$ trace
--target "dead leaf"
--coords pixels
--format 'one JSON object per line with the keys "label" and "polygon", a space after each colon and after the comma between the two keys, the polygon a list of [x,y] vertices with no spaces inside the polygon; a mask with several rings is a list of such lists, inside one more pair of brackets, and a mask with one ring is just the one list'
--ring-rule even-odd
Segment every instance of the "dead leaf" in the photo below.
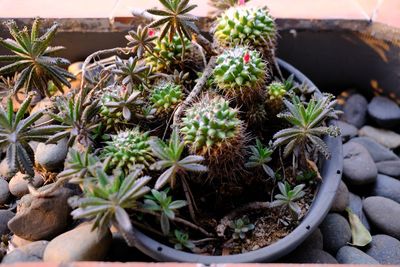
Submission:
{"label": "dead leaf", "polygon": [[346,208],[347,213],[348,211],[349,220],[351,228],[352,236],[352,241],[351,245],[355,246],[359,246],[361,247],[365,246],[371,242],[372,240],[372,236],[363,224],[357,215],[355,213],[354,214],[350,208]]}

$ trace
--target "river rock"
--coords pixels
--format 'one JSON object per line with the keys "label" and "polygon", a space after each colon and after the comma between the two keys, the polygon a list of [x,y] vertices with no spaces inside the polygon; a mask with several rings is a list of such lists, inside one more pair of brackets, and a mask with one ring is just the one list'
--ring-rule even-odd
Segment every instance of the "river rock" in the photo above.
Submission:
{"label": "river rock", "polygon": [[393,101],[388,98],[380,96],[375,96],[372,100],[368,105],[368,112],[371,118],[375,121],[381,126],[390,128],[400,124],[400,109],[398,105]]}
{"label": "river rock", "polygon": [[357,215],[365,227],[369,230],[370,230],[370,226],[365,214],[363,210],[362,202],[361,197],[360,197],[357,195],[350,192],[349,195],[349,207],[352,211],[354,213]]}
{"label": "river rock", "polygon": [[372,257],[376,260],[381,264],[391,264],[396,265],[400,264],[400,241],[390,236],[386,235],[376,235],[372,237],[372,241],[369,245],[366,251],[367,254]]}
{"label": "river rock", "polygon": [[9,253],[5,256],[2,262],[4,264],[8,264],[20,262],[37,262],[42,260],[44,251],[48,243],[48,241],[36,241],[24,246],[15,249]]}
{"label": "river rock", "polygon": [[372,195],[377,196],[385,197],[393,200],[399,203],[400,203],[400,181],[394,178],[385,175],[379,174],[378,173],[377,179],[375,183],[372,191]]}
{"label": "river rock", "polygon": [[8,199],[10,194],[9,189],[9,185],[7,181],[0,177],[0,205],[6,204],[6,203]]}
{"label": "river rock", "polygon": [[[9,189],[12,195],[13,195],[19,198],[29,193],[28,184],[28,180],[24,178],[27,175],[20,173],[22,172],[19,172],[10,180],[9,185]],[[35,176],[33,178],[32,183],[36,188],[42,186],[44,182],[43,178],[39,173],[35,172]]]}
{"label": "river rock", "polygon": [[326,217],[320,226],[321,231],[323,237],[324,249],[334,254],[335,255],[339,249],[347,244],[351,239],[351,229],[349,224],[346,219],[342,216],[336,213],[329,213]]}
{"label": "river rock", "polygon": [[393,160],[389,161],[385,161],[379,162],[376,164],[379,172],[380,173],[390,176],[398,178],[400,178],[400,160]]}
{"label": "river rock", "polygon": [[354,137],[358,134],[358,130],[354,125],[347,123],[343,121],[337,121],[337,125],[340,129],[341,131],[341,136],[343,140],[347,140]]}
{"label": "river rock", "polygon": [[343,181],[341,181],[337,192],[335,198],[331,207],[331,212],[341,212],[345,210],[349,203],[349,191],[347,187]]}
{"label": "river rock", "polygon": [[378,196],[373,196],[367,198],[363,200],[363,208],[365,212],[367,217],[371,223],[373,225],[383,233],[387,234],[396,238],[400,240],[400,204],[390,199],[384,197]]}
{"label": "river rock", "polygon": [[388,130],[375,128],[370,126],[363,126],[359,131],[359,135],[368,137],[374,140],[380,144],[388,148],[392,149],[396,148],[400,146],[400,135],[395,132]]}
{"label": "river rock", "polygon": [[325,251],[320,249],[311,249],[309,250],[297,250],[284,259],[284,262],[297,263],[309,263],[328,264],[336,264],[338,263],[334,257],[332,255]]}
{"label": "river rock", "polygon": [[389,149],[378,143],[372,139],[368,137],[356,137],[351,140],[351,142],[355,142],[360,144],[364,146],[368,151],[375,162],[385,161],[392,160],[400,160],[400,159],[394,152]]}
{"label": "river rock", "polygon": [[35,242],[37,241],[32,241],[24,239],[14,234],[13,234],[11,239],[10,242],[13,246],[17,248],[20,247],[27,245],[31,243]]}
{"label": "river rock", "polygon": [[63,139],[54,144],[50,144],[40,143],[36,150],[35,157],[35,161],[47,170],[50,171],[57,171],[63,168],[65,159],[67,155],[68,149],[67,139]]}
{"label": "river rock", "polygon": [[352,94],[347,100],[343,108],[343,114],[342,119],[358,128],[362,127],[365,123],[366,121],[367,109],[368,103],[364,96],[363,96],[359,94]]}
{"label": "river rock", "polygon": [[340,248],[337,254],[336,255],[336,259],[338,263],[345,264],[378,264],[380,263],[367,254],[360,250],[354,247],[349,246],[345,246],[341,248]]}
{"label": "river rock", "polygon": [[1,177],[8,181],[13,177],[13,173],[10,171],[8,163],[6,158],[2,160],[0,164],[0,177]]}
{"label": "river rock", "polygon": [[7,224],[9,220],[11,220],[15,215],[12,211],[6,210],[0,210],[0,237],[3,235],[7,234],[11,231],[8,228]]}
{"label": "river rock", "polygon": [[101,234],[98,230],[91,231],[92,224],[83,224],[74,229],[64,233],[51,240],[44,253],[44,261],[61,263],[61,262],[84,261],[99,261],[104,260],[112,241],[112,236],[109,230],[105,233]]}
{"label": "river rock", "polygon": [[343,164],[343,174],[347,181],[351,184],[358,185],[367,184],[371,183],[375,181],[377,176],[377,168],[372,158],[367,149],[363,146],[357,143],[351,141],[343,145],[343,157],[344,155]]}
{"label": "river rock", "polygon": [[35,122],[35,124],[39,124],[43,123],[52,119],[49,115],[45,114],[45,111],[47,111],[54,107],[54,102],[52,101],[47,97],[37,103],[32,109],[30,113],[31,114],[33,114],[37,112],[43,112],[44,114],[40,119]]}
{"label": "river rock", "polygon": [[12,232],[22,238],[33,241],[38,240],[49,239],[63,232],[67,228],[69,219],[70,208],[67,202],[68,198],[72,195],[72,190],[65,188],[60,188],[50,196],[44,198],[35,197],[29,194],[24,196],[19,203],[17,209],[17,214],[13,219],[9,221],[8,225]]}

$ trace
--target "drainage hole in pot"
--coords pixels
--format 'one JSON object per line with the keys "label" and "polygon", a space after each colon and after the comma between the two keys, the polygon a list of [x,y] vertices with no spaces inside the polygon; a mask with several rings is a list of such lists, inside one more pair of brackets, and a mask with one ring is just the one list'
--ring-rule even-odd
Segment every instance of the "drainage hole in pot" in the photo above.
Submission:
{"label": "drainage hole in pot", "polygon": [[306,229],[309,230],[311,230],[309,229],[311,228],[309,224],[307,227],[306,225]]}
{"label": "drainage hole in pot", "polygon": [[158,247],[157,250],[157,251],[161,252],[162,251],[162,247]]}
{"label": "drainage hole in pot", "polygon": [[339,170],[337,170],[337,174],[341,174],[341,171]]}

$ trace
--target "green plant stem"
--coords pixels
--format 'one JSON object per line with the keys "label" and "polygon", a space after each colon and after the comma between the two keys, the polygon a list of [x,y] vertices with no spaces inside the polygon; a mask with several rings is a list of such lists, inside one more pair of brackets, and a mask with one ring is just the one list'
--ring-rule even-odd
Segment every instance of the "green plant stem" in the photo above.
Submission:
{"label": "green plant stem", "polygon": [[[209,237],[210,237],[214,236],[201,227],[194,224],[182,218],[176,217],[174,219],[170,219],[175,222],[180,223],[186,226],[196,230],[200,232]],[[134,210],[142,213],[147,214],[160,218],[161,216],[160,214],[149,210],[137,208]]]}
{"label": "green plant stem", "polygon": [[120,225],[118,223],[114,221],[113,224],[114,226],[122,236],[125,240],[129,247],[135,247],[137,243],[136,237],[134,234],[132,229],[129,231],[124,230],[122,226],[121,228]]}

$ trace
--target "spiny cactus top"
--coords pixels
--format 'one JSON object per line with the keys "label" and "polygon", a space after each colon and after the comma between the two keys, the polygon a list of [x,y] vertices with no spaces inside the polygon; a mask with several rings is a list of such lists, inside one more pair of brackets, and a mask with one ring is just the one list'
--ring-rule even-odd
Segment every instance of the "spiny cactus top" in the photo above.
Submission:
{"label": "spiny cactus top", "polygon": [[245,97],[249,95],[253,95],[259,91],[267,74],[266,67],[266,63],[264,63],[259,53],[245,47],[238,47],[226,51],[218,57],[214,71],[214,79],[218,86],[227,96],[234,97],[240,96]]}
{"label": "spiny cactus top", "polygon": [[217,21],[216,30],[214,36],[222,44],[230,46],[240,45],[263,46],[275,43],[276,35],[276,26],[273,18],[269,14],[267,8],[252,8],[244,6],[237,7],[233,7],[225,11]]}
{"label": "spiny cactus top", "polygon": [[176,105],[182,101],[183,97],[183,95],[181,85],[179,85],[168,82],[168,83],[159,86],[155,88],[153,92],[151,94],[150,99],[153,104],[153,106],[158,109],[156,110],[159,112],[169,112],[173,110],[176,106]]}
{"label": "spiny cactus top", "polygon": [[286,89],[285,85],[280,82],[272,82],[271,84],[267,86],[267,94],[270,100],[278,99],[282,99],[286,93],[287,92]]}
{"label": "spiny cactus top", "polygon": [[232,138],[238,137],[241,129],[242,121],[238,119],[238,110],[230,107],[229,102],[222,97],[218,96],[212,97],[208,95],[204,95],[200,101],[194,104],[186,110],[184,117],[182,119],[182,125],[180,130],[184,137],[184,141],[189,144],[192,151],[203,155],[210,151],[213,148],[218,148],[222,143],[227,141]]}
{"label": "spiny cactus top", "polygon": [[154,160],[152,155],[150,146],[149,144],[150,138],[148,133],[142,133],[138,128],[134,128],[120,132],[116,135],[112,135],[112,140],[107,143],[102,152],[101,155],[102,158],[110,158],[108,166],[110,169],[115,168],[119,168],[123,169],[127,173],[135,167],[134,165],[141,165],[145,167],[149,166]]}
{"label": "spiny cactus top", "polygon": [[[169,40],[168,36],[167,36],[160,40],[158,39],[155,40],[155,46],[152,54],[146,52],[146,61],[154,70],[159,71],[164,71],[168,69],[171,65],[175,64],[181,60],[182,56],[182,51],[183,46],[182,41],[178,35],[174,35],[171,41]],[[190,50],[190,40],[184,37],[185,43],[184,41],[185,49],[185,56]]]}

